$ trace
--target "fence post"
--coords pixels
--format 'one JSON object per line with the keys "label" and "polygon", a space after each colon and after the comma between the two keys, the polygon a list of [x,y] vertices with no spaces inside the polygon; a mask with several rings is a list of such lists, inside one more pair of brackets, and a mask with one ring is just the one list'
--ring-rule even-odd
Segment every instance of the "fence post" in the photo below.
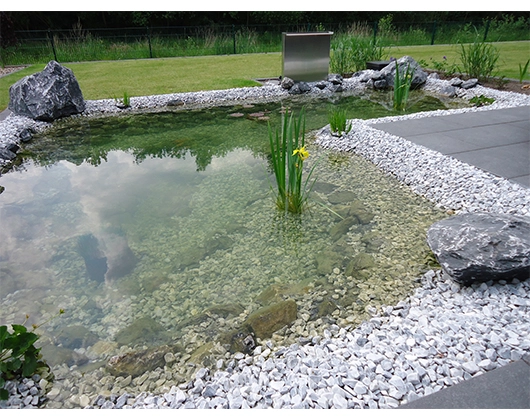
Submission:
{"label": "fence post", "polygon": [[232,28],[233,44],[233,54],[236,54],[236,37],[235,26],[233,23]]}
{"label": "fence post", "polygon": [[373,31],[374,43],[376,42],[376,38],[378,30],[378,21],[374,21],[373,27]]}
{"label": "fence post", "polygon": [[56,50],[53,37],[49,28],[48,31],[48,35],[50,40],[53,53],[55,61],[59,62],[58,61],[56,51]]}
{"label": "fence post", "polygon": [[484,35],[483,42],[486,42],[486,40],[489,30],[490,22],[489,18],[486,22],[486,26]]}
{"label": "fence post", "polygon": [[150,58],[153,58],[152,51],[151,39],[150,32],[150,28],[148,27],[146,28],[147,34],[148,43],[149,49],[149,54]]}
{"label": "fence post", "polygon": [[435,21],[434,20],[432,30],[431,45],[434,45],[434,41],[437,27],[437,22]]}

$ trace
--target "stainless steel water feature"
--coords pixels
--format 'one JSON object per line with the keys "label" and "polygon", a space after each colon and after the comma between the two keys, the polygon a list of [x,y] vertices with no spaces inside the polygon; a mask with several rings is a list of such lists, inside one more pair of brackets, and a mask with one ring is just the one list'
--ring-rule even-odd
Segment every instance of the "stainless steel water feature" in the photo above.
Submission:
{"label": "stainless steel water feature", "polygon": [[295,81],[300,81],[311,82],[323,80],[328,76],[330,56],[330,40],[333,32],[309,32],[305,33],[283,33],[282,76],[291,78]]}

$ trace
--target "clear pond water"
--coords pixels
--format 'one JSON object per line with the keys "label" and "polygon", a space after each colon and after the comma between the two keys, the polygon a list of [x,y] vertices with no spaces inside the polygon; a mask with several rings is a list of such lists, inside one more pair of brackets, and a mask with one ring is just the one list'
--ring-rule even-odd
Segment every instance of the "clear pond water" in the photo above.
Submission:
{"label": "clear pond water", "polygon": [[[308,168],[315,164],[316,183],[311,196],[312,207],[300,217],[279,215],[274,205],[269,164],[268,122],[277,127],[283,106],[298,108],[302,104],[285,102],[209,109],[63,121],[28,146],[22,162],[0,179],[5,190],[0,196],[0,324],[22,323],[28,313],[28,324],[42,323],[64,308],[65,313],[39,328],[44,357],[62,379],[76,383],[88,381],[82,392],[97,395],[108,357],[165,344],[179,344],[162,383],[143,379],[144,391],[183,380],[200,364],[215,365],[216,360],[229,354],[226,333],[237,330],[251,312],[290,298],[297,303],[297,319],[268,338],[257,339],[257,345],[269,340],[278,345],[317,335],[331,325],[356,325],[368,316],[367,308],[394,304],[413,291],[416,279],[432,260],[424,238],[428,226],[446,215],[360,157],[318,149],[308,135]],[[370,101],[351,97],[340,100],[351,118],[371,118],[391,114],[387,108]],[[307,130],[326,126],[328,101],[305,103]],[[437,99],[417,100],[431,109],[443,106]],[[78,385],[62,391],[65,398],[80,391]]]}

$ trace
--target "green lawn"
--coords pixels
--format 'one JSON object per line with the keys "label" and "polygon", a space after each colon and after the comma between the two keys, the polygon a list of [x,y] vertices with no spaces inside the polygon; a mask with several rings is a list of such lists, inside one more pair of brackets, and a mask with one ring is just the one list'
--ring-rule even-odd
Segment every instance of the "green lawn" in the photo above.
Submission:
{"label": "green lawn", "polygon": [[[499,76],[503,76],[513,79],[519,80],[519,64],[524,65],[530,57],[530,41],[514,41],[512,42],[501,42],[493,44],[500,54],[497,71]],[[435,45],[433,46],[420,46],[394,47],[390,49],[389,55],[398,58],[404,55],[412,56],[416,60],[424,60],[431,65],[432,60],[442,62],[445,55],[449,64],[460,64],[459,55],[461,49],[461,45]],[[525,79],[528,80],[529,76],[527,72]]]}
{"label": "green lawn", "polygon": [[[85,99],[122,98],[125,91],[130,96],[140,96],[171,93],[233,88],[260,85],[252,79],[264,77],[278,77],[281,73],[281,53],[265,53],[263,54],[191,57],[114,61],[71,63],[61,63],[73,71],[79,83]],[[18,80],[25,76],[42,70],[46,64],[34,65],[16,73],[0,78],[0,110],[6,109],[9,101],[9,87]]]}
{"label": "green lawn", "polygon": [[[72,69],[80,85],[85,99],[122,98],[125,91],[130,96],[138,96],[171,93],[220,89],[258,85],[253,79],[261,77],[276,77],[281,75],[281,53],[254,54],[134,60],[69,63],[62,63],[67,67]],[[524,64],[530,57],[530,41],[494,43],[500,52],[499,66],[498,75],[515,79],[519,78],[519,64]],[[445,55],[449,63],[458,62],[458,52],[460,47],[456,45],[436,45],[428,46],[393,47],[389,51],[389,55],[398,58],[404,55],[409,55],[418,60],[422,59],[429,63],[433,60],[442,61]],[[9,87],[22,77],[40,71],[44,68],[44,64],[31,66],[19,72],[0,78],[0,110],[7,108],[9,97]]]}

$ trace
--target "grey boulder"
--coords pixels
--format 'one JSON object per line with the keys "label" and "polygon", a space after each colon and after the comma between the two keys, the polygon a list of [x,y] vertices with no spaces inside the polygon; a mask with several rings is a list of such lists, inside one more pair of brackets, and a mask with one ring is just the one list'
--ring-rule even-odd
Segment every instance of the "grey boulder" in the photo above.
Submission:
{"label": "grey boulder", "polygon": [[397,60],[393,60],[385,67],[380,72],[380,78],[386,80],[388,86],[394,86],[394,83],[396,71],[396,65],[399,67],[400,75],[404,75],[408,67],[410,72],[414,72],[411,85],[411,89],[415,89],[420,87],[426,83],[428,75],[412,57],[408,56],[404,56]]}
{"label": "grey boulder", "polygon": [[460,214],[435,223],[427,231],[427,241],[435,256],[445,272],[450,275],[455,282],[466,286],[481,282],[516,279],[523,281],[530,278],[530,218],[512,215],[481,213]]}
{"label": "grey boulder", "polygon": [[81,113],[85,110],[85,102],[79,85],[72,71],[54,61],[50,61],[43,71],[25,77],[11,86],[9,91],[10,99],[8,107],[13,113],[34,119],[49,122],[59,118]]}

